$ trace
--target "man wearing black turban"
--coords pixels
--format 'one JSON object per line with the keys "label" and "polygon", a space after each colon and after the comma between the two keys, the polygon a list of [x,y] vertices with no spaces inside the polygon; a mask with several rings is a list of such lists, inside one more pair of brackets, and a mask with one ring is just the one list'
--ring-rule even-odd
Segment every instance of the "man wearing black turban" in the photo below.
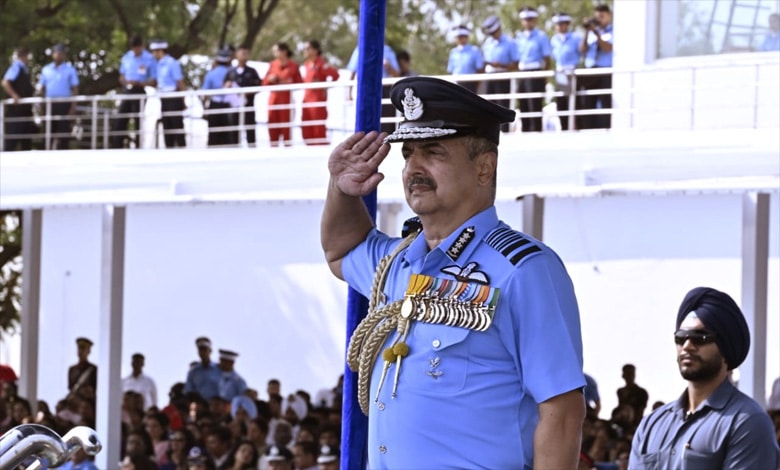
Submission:
{"label": "man wearing black turban", "polygon": [[675,401],[661,407],[642,420],[634,436],[628,469],[700,469],[780,469],[780,449],[774,438],[774,426],[768,414],[752,399],[738,390],[729,379],[729,373],[743,362],[749,350],[750,336],[748,326],[740,309],[729,295],[711,288],[699,287],[688,292],[679,308],[674,336],[680,373],[688,383],[686,391]]}

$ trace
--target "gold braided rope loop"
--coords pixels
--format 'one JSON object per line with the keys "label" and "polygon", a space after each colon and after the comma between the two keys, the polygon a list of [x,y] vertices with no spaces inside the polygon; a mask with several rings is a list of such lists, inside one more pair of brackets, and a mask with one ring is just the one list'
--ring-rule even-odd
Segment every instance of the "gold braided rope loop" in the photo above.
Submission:
{"label": "gold braided rope loop", "polygon": [[370,380],[374,362],[379,350],[386,340],[387,336],[398,324],[402,299],[377,309],[377,305],[386,301],[383,292],[390,266],[399,253],[411,244],[419,232],[417,232],[408,236],[395,248],[391,254],[382,258],[376,269],[369,302],[369,313],[358,326],[351,337],[347,352],[347,362],[351,370],[358,372],[358,397],[360,406],[364,414],[368,415]]}
{"label": "gold braided rope loop", "polygon": [[[369,411],[370,395],[370,382],[375,359],[390,332],[397,327],[397,315],[389,318],[372,331],[368,338],[360,356],[360,361],[358,371],[358,399],[360,407],[364,414],[368,415]],[[400,313],[400,304],[398,310]]]}

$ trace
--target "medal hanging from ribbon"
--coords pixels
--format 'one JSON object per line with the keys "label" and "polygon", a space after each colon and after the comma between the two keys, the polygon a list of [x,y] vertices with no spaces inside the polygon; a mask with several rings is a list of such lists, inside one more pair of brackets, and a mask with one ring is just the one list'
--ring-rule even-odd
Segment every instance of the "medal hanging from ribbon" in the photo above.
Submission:
{"label": "medal hanging from ribbon", "polygon": [[401,306],[396,335],[391,346],[387,347],[382,353],[384,365],[374,401],[378,401],[380,393],[390,367],[395,363],[396,367],[391,398],[396,397],[402,359],[409,354],[409,348],[406,342],[411,321],[415,320],[427,323],[459,327],[482,332],[490,328],[499,296],[500,289],[481,284],[432,277],[427,275],[413,274],[410,279],[404,300]]}
{"label": "medal hanging from ribbon", "polygon": [[499,295],[500,289],[485,285],[438,278],[417,274],[413,274],[410,279],[407,291],[401,309],[401,317],[407,320],[415,320],[427,323],[440,324],[465,328],[477,331],[486,331],[491,325]]}

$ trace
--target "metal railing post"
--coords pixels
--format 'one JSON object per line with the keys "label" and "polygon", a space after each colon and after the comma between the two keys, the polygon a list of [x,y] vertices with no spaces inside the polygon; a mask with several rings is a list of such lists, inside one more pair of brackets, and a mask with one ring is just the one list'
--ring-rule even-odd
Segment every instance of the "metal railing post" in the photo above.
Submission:
{"label": "metal railing post", "polygon": [[572,131],[575,130],[575,113],[577,109],[576,105],[577,97],[577,76],[574,70],[569,75],[571,82],[569,89],[568,108],[569,115],[566,117],[568,121],[568,130]]}
{"label": "metal railing post", "polygon": [[97,96],[93,96],[91,100],[91,127],[90,144],[92,149],[95,150],[97,147],[97,132],[98,128],[97,123],[98,123],[97,116],[98,118],[97,110],[98,112],[97,103]]}
{"label": "metal railing post", "polygon": [[0,152],[3,152],[4,150],[6,126],[5,119],[5,106],[6,106],[4,101],[0,101],[0,127],[0,143]]}
{"label": "metal railing post", "polygon": [[695,126],[695,107],[696,101],[695,103],[696,83],[696,68],[691,67],[691,93],[690,116],[690,130],[693,130]]}
{"label": "metal railing post", "polygon": [[44,116],[45,128],[44,139],[45,141],[44,146],[45,150],[51,150],[51,141],[52,137],[51,126],[51,101],[48,99],[44,99],[45,111],[45,118]]}
{"label": "metal railing post", "polygon": [[[630,104],[629,117],[629,128],[632,129],[634,128],[635,98],[635,71],[630,71],[630,99],[629,106]],[[614,102],[613,107],[614,109]]]}
{"label": "metal railing post", "polygon": [[516,94],[517,92],[517,79],[512,78],[510,81],[510,109],[517,109],[518,107]]}
{"label": "metal railing post", "polygon": [[754,97],[753,106],[754,112],[753,127],[754,129],[758,128],[759,112],[759,96],[760,92],[759,89],[760,67],[760,63],[755,65],[754,90]]}
{"label": "metal railing post", "polygon": [[[244,148],[244,144],[245,124],[246,101],[247,97],[245,93],[241,93],[243,100],[242,106],[239,108],[238,135],[238,145],[240,148]],[[269,127],[273,124],[269,123]]]}
{"label": "metal railing post", "polygon": [[109,119],[110,113],[106,112],[103,117],[103,148],[105,149],[109,148],[110,119]]}

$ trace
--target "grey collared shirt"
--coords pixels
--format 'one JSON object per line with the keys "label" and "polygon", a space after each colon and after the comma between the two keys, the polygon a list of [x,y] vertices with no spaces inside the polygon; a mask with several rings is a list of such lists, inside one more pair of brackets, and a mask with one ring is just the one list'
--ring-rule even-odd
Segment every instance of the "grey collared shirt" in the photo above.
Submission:
{"label": "grey collared shirt", "polygon": [[687,390],[679,399],[660,408],[643,419],[634,435],[628,469],[638,470],[643,469],[681,470],[726,468],[731,469],[763,469],[772,470],[780,468],[780,449],[775,439],[774,426],[768,414],[752,399],[738,390],[726,379],[693,413],[687,416],[688,402]]}

